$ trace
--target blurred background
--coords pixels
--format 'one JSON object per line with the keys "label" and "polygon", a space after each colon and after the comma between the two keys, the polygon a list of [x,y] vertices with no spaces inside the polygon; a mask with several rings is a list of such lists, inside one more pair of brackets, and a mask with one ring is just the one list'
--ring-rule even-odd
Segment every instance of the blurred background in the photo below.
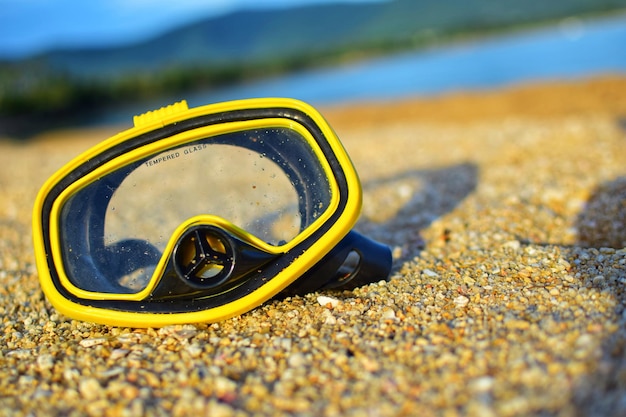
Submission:
{"label": "blurred background", "polygon": [[267,96],[295,97],[317,106],[443,94],[453,91],[479,90],[539,80],[543,81],[584,78],[605,74],[626,74],[626,0],[497,0],[449,0],[438,2],[423,0],[175,0],[55,0],[0,0],[0,137],[25,139],[49,129],[119,123],[130,125],[133,115],[186,98],[191,107],[231,99]]}

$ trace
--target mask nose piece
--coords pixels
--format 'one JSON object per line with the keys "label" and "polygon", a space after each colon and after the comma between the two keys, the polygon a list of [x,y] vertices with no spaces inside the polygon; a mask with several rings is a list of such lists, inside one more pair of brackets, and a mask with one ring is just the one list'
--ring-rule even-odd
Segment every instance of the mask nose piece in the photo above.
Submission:
{"label": "mask nose piece", "polygon": [[233,270],[235,261],[235,255],[232,245],[231,239],[225,232],[214,226],[198,226],[185,232],[179,240],[174,257],[174,263],[177,274],[191,286],[205,289],[217,287],[225,282],[230,276]]}
{"label": "mask nose piece", "polygon": [[212,297],[236,287],[253,275],[261,272],[267,264],[279,257],[278,253],[270,253],[258,247],[224,227],[213,222],[202,223],[186,228],[178,237],[163,277],[151,293],[149,297],[154,300],[175,298],[184,299],[192,297]]}

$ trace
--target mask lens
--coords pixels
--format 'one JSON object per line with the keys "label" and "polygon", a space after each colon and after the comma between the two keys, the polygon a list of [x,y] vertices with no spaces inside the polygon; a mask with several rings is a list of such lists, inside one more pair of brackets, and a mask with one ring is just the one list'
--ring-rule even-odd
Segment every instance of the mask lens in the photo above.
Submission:
{"label": "mask lens", "polygon": [[292,239],[300,230],[300,216],[297,203],[297,194],[287,177],[273,161],[253,151],[235,146],[199,142],[161,153],[139,165],[122,183],[112,196],[105,218],[105,244],[111,244],[126,238],[141,238],[163,251],[172,231],[183,221],[197,214],[210,214],[222,217],[273,245]]}
{"label": "mask lens", "polygon": [[314,223],[330,206],[331,190],[325,170],[310,142],[297,131],[283,127],[236,131],[169,146],[127,163],[89,183],[67,199],[61,209],[60,230],[61,245],[66,274],[71,283],[81,290],[104,293],[136,293],[148,285],[173,233],[180,225],[194,216],[211,215],[220,217],[273,246],[285,245]]}

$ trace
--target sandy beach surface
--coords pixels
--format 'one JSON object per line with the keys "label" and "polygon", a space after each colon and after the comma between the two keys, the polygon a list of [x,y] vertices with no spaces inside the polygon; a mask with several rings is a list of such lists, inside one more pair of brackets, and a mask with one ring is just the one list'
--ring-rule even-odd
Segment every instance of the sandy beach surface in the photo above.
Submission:
{"label": "sandy beach surface", "polygon": [[118,131],[118,127],[46,133],[28,142],[0,141],[0,415],[209,416],[626,416],[626,158],[626,78],[609,76],[594,79],[518,86],[500,90],[321,109],[343,141],[362,179],[365,206],[357,229],[393,247],[394,265],[391,279],[348,292],[316,294],[269,302],[242,316],[214,324],[193,324],[155,329],[118,328],[70,320],[54,310],[40,292],[31,243],[31,209],[37,191],[48,176],[81,151]]}

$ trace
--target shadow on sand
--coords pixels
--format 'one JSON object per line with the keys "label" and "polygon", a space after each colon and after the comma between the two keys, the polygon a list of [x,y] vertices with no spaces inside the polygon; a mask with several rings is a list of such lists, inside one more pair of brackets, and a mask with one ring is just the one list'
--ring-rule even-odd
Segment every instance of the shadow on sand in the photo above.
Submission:
{"label": "shadow on sand", "polygon": [[[615,298],[615,321],[618,327],[616,331],[608,335],[602,344],[602,352],[596,372],[586,377],[577,387],[575,394],[575,402],[579,415],[618,416],[626,415],[626,260],[626,252],[617,256],[618,260],[602,255],[608,252],[606,248],[620,250],[626,247],[626,177],[620,177],[598,186],[577,219],[578,245],[580,249],[586,248],[594,264],[590,271],[603,279],[586,276],[580,278],[589,283],[602,296]],[[570,262],[573,267],[573,273],[583,273],[578,266],[580,260],[574,256],[576,250],[572,250]],[[590,269],[588,264],[584,273],[589,274]]]}
{"label": "shadow on sand", "polygon": [[[394,258],[394,270],[406,261],[415,258],[424,249],[425,243],[419,231],[428,227],[432,222],[451,211],[476,189],[478,178],[478,167],[471,163],[464,163],[438,169],[412,170],[389,177],[365,182],[363,186],[364,192],[364,212],[357,226],[358,230],[367,236],[393,247],[401,249],[401,255]],[[385,202],[397,199],[398,195],[405,200],[395,212],[384,209]],[[376,199],[376,207],[388,213],[368,212],[367,200]]]}

